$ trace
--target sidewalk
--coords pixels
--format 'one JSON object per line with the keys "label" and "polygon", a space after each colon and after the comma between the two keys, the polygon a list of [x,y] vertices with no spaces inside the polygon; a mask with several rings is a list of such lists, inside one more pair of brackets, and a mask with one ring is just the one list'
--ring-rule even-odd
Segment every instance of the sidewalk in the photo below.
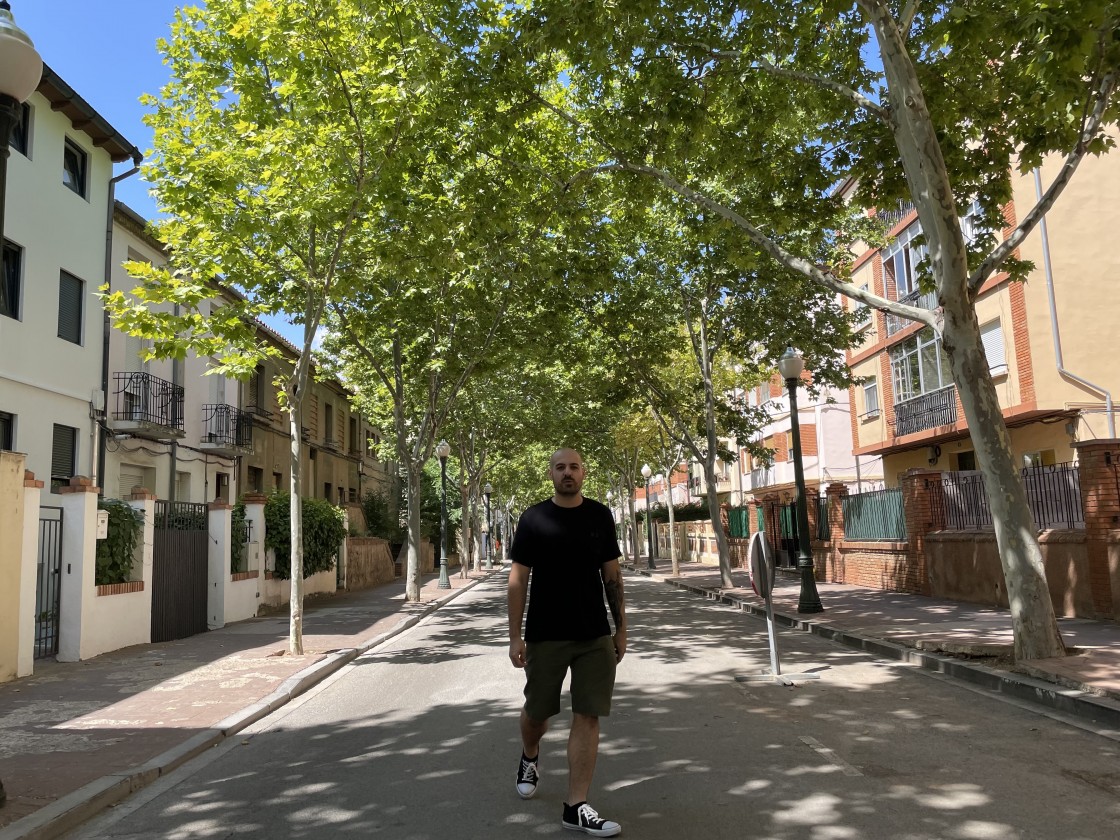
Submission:
{"label": "sidewalk", "polygon": [[[782,633],[792,626],[886,658],[909,662],[1023,700],[1038,703],[1120,740],[1120,625],[1113,621],[1061,618],[1059,624],[1064,641],[1075,654],[1061,659],[1034,660],[1024,666],[1012,662],[1013,633],[1010,611],[896,592],[887,592],[848,585],[818,582],[817,587],[824,611],[816,614],[797,613],[800,584],[795,572],[779,571],[772,598],[775,622]],[[672,578],[670,560],[661,557],[652,572],[644,568],[645,558],[635,571],[764,617],[764,601],[751,590],[749,575],[745,569],[732,569],[733,589],[723,589],[718,567],[693,563],[680,564],[680,577]]]}
{"label": "sidewalk", "polygon": [[485,571],[464,579],[453,569],[450,590],[438,589],[438,575],[425,575],[419,603],[405,603],[403,580],[362,591],[309,599],[304,606],[304,656],[288,656],[288,611],[284,610],[174,642],[136,646],[77,663],[36,662],[34,676],[0,685],[0,778],[7,792],[7,804],[0,809],[0,840],[55,837],[288,702],[370,648],[413,625],[426,615],[487,576]]}

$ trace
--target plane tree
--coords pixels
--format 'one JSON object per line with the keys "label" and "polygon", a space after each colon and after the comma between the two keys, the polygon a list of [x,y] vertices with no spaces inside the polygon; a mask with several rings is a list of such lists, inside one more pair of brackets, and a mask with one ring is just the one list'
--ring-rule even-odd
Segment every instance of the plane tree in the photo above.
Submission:
{"label": "plane tree", "polygon": [[[948,358],[989,497],[1013,621],[1017,659],[1065,655],[1044,575],[1037,535],[981,342],[975,302],[992,278],[1022,281],[1030,268],[1015,251],[1058,199],[1085,156],[1107,152],[1118,113],[1114,95],[1118,78],[1120,6],[1110,0],[1055,4],[1038,0],[827,0],[805,3],[788,0],[651,0],[639,3],[572,3],[568,0],[504,4],[502,19],[489,31],[490,47],[477,53],[479,70],[492,82],[491,98],[520,109],[517,129],[547,136],[566,131],[574,151],[548,165],[575,186],[583,178],[611,177],[637,205],[686,204],[698,215],[721,219],[739,234],[743,247],[769,256],[792,274],[870,307],[925,325],[935,331]],[[784,239],[790,231],[831,231],[855,210],[896,207],[900,201],[913,202],[929,257],[920,268],[920,290],[937,295],[932,310],[884,297],[850,283],[841,262],[823,262]],[[1061,163],[1035,206],[1017,208],[1013,221],[1004,218],[1015,178],[1050,157]],[[959,223],[968,210],[981,235],[967,241]],[[848,207],[838,184],[853,184]]]}
{"label": "plane tree", "polygon": [[[290,430],[292,548],[290,650],[302,654],[302,462],[301,429],[316,336],[329,305],[349,299],[361,278],[347,269],[378,240],[392,235],[382,222],[385,208],[399,205],[405,182],[401,174],[415,156],[423,129],[437,104],[428,86],[446,52],[430,38],[424,16],[433,4],[410,3],[407,10],[349,0],[214,0],[178,10],[168,38],[159,42],[171,78],[159,93],[144,97],[154,135],[154,153],[145,170],[163,217],[153,231],[167,247],[170,263],[165,267],[133,262],[128,268],[139,284],[130,292],[109,289],[105,303],[118,329],[152,339],[154,356],[181,357],[189,351],[216,359],[216,373],[245,377],[273,350],[257,336],[255,317],[284,314],[304,328],[295,366],[278,380]],[[212,306],[216,282],[235,291]]]}

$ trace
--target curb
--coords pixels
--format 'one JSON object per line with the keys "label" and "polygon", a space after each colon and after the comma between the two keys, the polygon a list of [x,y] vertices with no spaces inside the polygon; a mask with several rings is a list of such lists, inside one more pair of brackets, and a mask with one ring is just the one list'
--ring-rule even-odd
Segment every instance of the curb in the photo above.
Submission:
{"label": "curb", "polygon": [[493,575],[487,574],[434,600],[418,613],[402,619],[389,629],[360,643],[358,647],[335,651],[288,678],[264,698],[158,755],[142,765],[97,779],[0,830],[0,840],[51,840],[79,826],[107,808],[121,801],[192,759],[282,707],[364,653],[411,628],[449,602]]}
{"label": "curb", "polygon": [[[1074,718],[1091,726],[1093,730],[1115,739],[1120,733],[1120,703],[1108,698],[1097,696],[1085,687],[1070,687],[1045,677],[1044,673],[1034,668],[1026,676],[1000,671],[982,665],[963,662],[950,656],[921,650],[886,640],[864,636],[817,621],[775,611],[773,615],[775,623],[806,632],[880,658],[907,663],[938,674],[966,682],[973,686]],[[765,619],[765,608],[734,595],[677,580],[643,569],[630,568],[631,571]]]}

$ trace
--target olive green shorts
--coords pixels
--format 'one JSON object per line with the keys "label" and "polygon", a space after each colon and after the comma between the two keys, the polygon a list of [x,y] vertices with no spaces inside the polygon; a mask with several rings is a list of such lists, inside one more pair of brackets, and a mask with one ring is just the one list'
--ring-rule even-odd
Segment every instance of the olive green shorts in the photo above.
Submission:
{"label": "olive green shorts", "polygon": [[526,644],[526,661],[525,712],[532,720],[543,721],[559,713],[561,704],[560,698],[566,673],[571,670],[571,695],[573,713],[599,717],[609,716],[617,662],[612,637],[608,635],[591,640],[571,641],[545,641]]}

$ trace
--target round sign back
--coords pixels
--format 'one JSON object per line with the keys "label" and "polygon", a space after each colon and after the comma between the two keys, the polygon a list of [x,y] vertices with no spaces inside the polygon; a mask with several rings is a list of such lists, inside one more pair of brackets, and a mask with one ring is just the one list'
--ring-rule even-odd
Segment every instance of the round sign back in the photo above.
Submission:
{"label": "round sign back", "polygon": [[751,536],[748,548],[749,567],[752,587],[756,594],[764,598],[768,597],[772,590],[775,576],[774,567],[774,552],[768,544],[764,532],[757,532]]}

